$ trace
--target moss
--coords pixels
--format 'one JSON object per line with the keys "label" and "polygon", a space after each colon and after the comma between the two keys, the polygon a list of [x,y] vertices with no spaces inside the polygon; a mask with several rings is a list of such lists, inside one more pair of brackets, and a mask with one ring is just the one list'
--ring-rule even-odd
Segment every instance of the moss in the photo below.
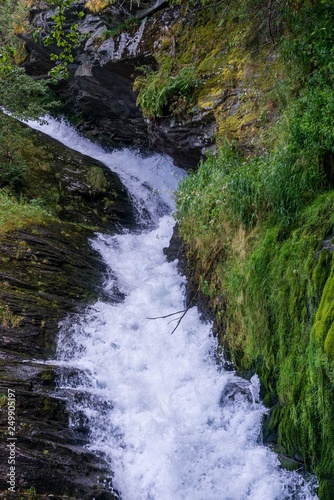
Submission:
{"label": "moss", "polygon": [[106,192],[108,186],[108,182],[105,176],[103,171],[101,167],[96,166],[92,166],[87,173],[87,180],[92,189],[98,191],[102,193]]}
{"label": "moss", "polygon": [[324,349],[327,355],[328,356],[332,359],[334,359],[334,310],[332,310],[329,315],[331,316],[332,324],[329,330],[328,330],[324,344]]}
{"label": "moss", "polygon": [[[224,327],[220,332],[221,342],[241,373],[254,369],[259,375],[264,389],[266,403],[275,405],[265,426],[267,438],[274,436],[292,458],[298,453],[310,469],[316,472],[324,490],[332,487],[325,479],[334,476],[332,443],[334,439],[334,409],[331,402],[334,397],[334,364],[331,357],[333,324],[333,279],[331,246],[327,240],[333,229],[334,217],[334,192],[328,192],[318,197],[300,213],[294,224],[263,224],[250,230],[235,227],[227,219],[226,206],[221,205],[222,175],[210,162],[206,168],[202,169],[192,178],[186,179],[193,196],[187,201],[185,187],[181,185],[182,208],[180,220],[180,230],[189,248],[188,255],[192,263],[195,280],[200,286],[201,280],[217,318],[224,302],[228,304],[226,321],[216,320]],[[325,492],[323,498],[331,498]],[[234,168],[232,163],[226,168]]]}
{"label": "moss", "polygon": [[[268,128],[279,115],[278,104],[279,99],[276,87],[284,71],[282,62],[276,53],[269,54],[273,49],[270,43],[261,43],[259,39],[249,43],[249,34],[258,21],[253,14],[246,15],[247,8],[233,3],[227,7],[223,4],[211,9],[200,9],[190,13],[185,4],[181,9],[180,16],[170,23],[164,42],[158,44],[154,55],[158,63],[158,69],[146,79],[138,76],[134,87],[142,90],[138,102],[146,115],[150,118],[175,114],[175,107],[180,115],[189,117],[209,111],[213,111],[217,126],[217,140],[218,144],[227,139],[240,142],[249,151],[262,148]],[[182,105],[166,107],[162,110],[156,110],[156,102],[164,88],[170,84],[171,79],[178,77],[183,69],[189,67],[193,68],[196,85],[188,95],[183,96]],[[151,87],[156,88],[153,98],[149,97]],[[261,28],[255,26],[261,39]],[[266,13],[261,11],[260,16],[266,17]],[[251,12],[253,6],[247,6]],[[234,21],[239,15],[239,22]],[[263,19],[263,26],[267,26]]]}
{"label": "moss", "polygon": [[19,228],[30,226],[32,224],[45,222],[50,216],[47,211],[38,206],[28,202],[21,202],[16,199],[4,191],[0,192],[0,233],[4,233],[15,230]]}
{"label": "moss", "polygon": [[94,13],[98,13],[105,9],[109,4],[109,1],[107,0],[88,0],[85,4],[85,8]]}
{"label": "moss", "polygon": [[328,269],[330,268],[332,259],[332,254],[326,250],[322,250],[316,257],[316,264],[312,272],[312,281],[313,281],[317,291],[322,291],[325,285],[328,275]]}
{"label": "moss", "polygon": [[334,359],[334,266],[332,266],[331,272],[327,279],[326,283],[324,287],[320,303],[317,312],[314,327],[314,334],[319,343],[324,346],[325,353],[331,358]]}
{"label": "moss", "polygon": [[16,314],[12,312],[8,305],[0,304],[0,323],[1,327],[5,330],[9,330],[14,328],[18,326],[23,319],[23,317]]}

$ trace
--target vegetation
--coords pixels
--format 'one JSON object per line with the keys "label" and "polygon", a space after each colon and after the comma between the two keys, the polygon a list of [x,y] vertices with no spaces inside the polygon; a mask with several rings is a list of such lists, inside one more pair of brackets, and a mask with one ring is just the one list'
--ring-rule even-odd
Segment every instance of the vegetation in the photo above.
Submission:
{"label": "vegetation", "polygon": [[[45,81],[31,79],[17,63],[22,62],[25,56],[22,44],[16,35],[22,31],[28,29],[28,5],[25,1],[5,0],[2,5],[0,16],[0,105],[15,117],[22,119],[36,119],[57,108],[57,104],[50,91]],[[36,160],[37,149],[33,145],[30,138],[28,129],[22,127],[2,110],[0,112],[0,229],[1,233],[36,222],[40,222],[49,216],[46,210],[40,207],[34,198],[24,197],[26,185],[32,165]]]}
{"label": "vegetation", "polygon": [[[231,36],[230,52],[242,56],[229,73],[229,80],[224,75],[220,81],[220,95],[238,83],[248,81],[248,100],[239,97],[237,112],[229,115],[224,110],[218,118],[218,150],[202,162],[198,170],[182,182],[178,194],[178,218],[193,274],[202,292],[210,299],[225,350],[242,373],[258,372],[265,390],[265,401],[272,409],[266,427],[266,434],[278,430],[279,442],[289,456],[301,455],[307,467],[317,473],[320,482],[319,497],[328,500],[334,497],[334,476],[332,443],[334,438],[333,398],[334,394],[334,297],[333,293],[334,205],[334,130],[331,123],[333,112],[333,79],[334,5],[328,1],[287,3],[283,13],[277,9],[272,13],[274,25],[258,27],[258,39],[248,40],[248,48],[244,37],[253,22],[259,26],[260,16],[253,17],[250,2],[245,2],[239,9],[238,22],[233,25],[244,42],[234,43],[236,36]],[[275,62],[270,71],[276,75],[274,79],[261,75],[257,81],[245,74],[247,67],[257,68],[260,44],[271,38],[275,39]],[[244,106],[250,109],[253,102],[253,122],[258,126],[245,133]],[[211,82],[218,87],[216,75]],[[202,96],[207,90],[207,82],[203,87]],[[239,8],[234,6],[234,16]]]}
{"label": "vegetation", "polygon": [[[320,482],[319,495],[322,500],[334,499],[334,464],[332,446],[334,439],[334,252],[334,130],[331,122],[334,111],[334,3],[330,0],[307,0],[223,2],[175,1],[182,13],[162,36],[156,54],[156,67],[142,67],[135,83],[139,104],[148,118],[159,119],[166,116],[190,119],[194,113],[214,112],[217,126],[217,151],[207,156],[197,171],[182,182],[177,196],[178,218],[193,274],[201,291],[210,299],[224,349],[242,373],[258,372],[265,390],[265,401],[272,409],[266,427],[266,433],[277,430],[282,448],[289,456],[301,455],[307,467],[317,473]],[[43,157],[36,156],[28,133],[0,112],[0,229],[2,233],[30,223],[47,221],[49,213],[28,191],[29,176],[37,174],[31,166],[31,156],[40,160],[39,168],[46,168]],[[24,60],[24,51],[14,34],[27,27],[27,5],[24,1],[4,0],[0,15],[0,104],[16,116],[26,118],[41,116],[55,104],[45,82],[32,80],[15,63]],[[52,75],[55,79],[68,76],[68,65],[73,61],[72,48],[81,42],[76,23],[66,26],[66,14],[73,0],[52,0],[54,26],[43,42],[59,47],[52,57],[56,65]],[[3,327],[9,328],[21,320],[4,305],[0,305],[0,320]],[[96,13],[108,5],[105,0],[90,0],[85,6]],[[102,37],[116,36],[117,31],[108,30]]]}
{"label": "vegetation", "polygon": [[133,89],[139,90],[137,103],[148,117],[160,117],[171,114],[180,114],[181,111],[185,111],[181,103],[186,103],[186,109],[192,101],[193,92],[196,85],[196,78],[192,67],[183,67],[179,73],[175,75],[172,74],[172,69],[171,58],[164,65],[164,72],[156,72],[147,66],[140,68],[142,76],[137,78]]}
{"label": "vegetation", "polygon": [[50,217],[50,213],[41,206],[39,200],[22,201],[18,199],[4,190],[0,190],[0,232],[2,233],[35,223],[40,223],[45,221],[47,217]]}

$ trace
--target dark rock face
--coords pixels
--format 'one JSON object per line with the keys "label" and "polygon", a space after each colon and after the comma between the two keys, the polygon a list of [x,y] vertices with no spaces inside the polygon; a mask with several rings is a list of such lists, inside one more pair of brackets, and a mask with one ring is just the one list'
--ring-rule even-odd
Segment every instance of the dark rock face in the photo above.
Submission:
{"label": "dark rock face", "polygon": [[212,140],[215,129],[215,124],[213,114],[209,113],[195,116],[190,120],[178,120],[174,118],[152,121],[149,126],[149,135],[151,147],[157,150],[169,154],[174,160],[177,165],[183,168],[190,169],[197,166],[205,151],[208,147],[212,145]]}
{"label": "dark rock face", "polygon": [[[129,226],[134,222],[133,212],[125,190],[118,178],[102,165],[37,134],[44,148],[37,162],[44,158],[48,166],[37,181],[30,178],[27,189],[41,191],[45,198],[48,190],[56,193],[59,214],[64,220],[50,218],[43,224],[33,225],[0,235],[0,466],[0,496],[6,498],[33,498],[31,491],[38,492],[38,498],[65,498],[109,500],[115,498],[111,488],[112,478],[104,458],[93,455],[83,447],[88,442],[89,430],[82,416],[73,413],[69,410],[72,399],[81,395],[57,390],[57,380],[78,375],[44,360],[54,358],[59,321],[100,297],[106,300],[116,299],[105,295],[102,289],[105,267],[99,256],[88,243],[94,232],[86,226],[99,230],[115,230],[115,223]],[[8,493],[9,456],[8,437],[9,391],[15,391],[15,493]]]}
{"label": "dark rock face", "polygon": [[246,380],[240,378],[235,380],[234,380],[227,383],[222,392],[220,400],[220,404],[223,406],[230,404],[234,404],[236,400],[237,401],[246,401],[249,403],[254,403],[254,397],[251,388],[251,384]]}
{"label": "dark rock face", "polygon": [[[33,141],[37,145],[40,156],[39,161],[34,163],[30,169],[29,177],[27,181],[26,193],[31,199],[40,197],[47,202],[47,206],[51,207],[61,220],[70,222],[79,223],[105,231],[114,227],[115,223],[129,228],[135,224],[133,210],[126,191],[118,176],[103,164],[89,157],[65,147],[57,141],[40,132],[33,132]],[[44,169],[37,166],[41,163],[45,164]]]}
{"label": "dark rock face", "polygon": [[102,457],[98,458],[84,449],[89,433],[78,426],[70,427],[69,422],[74,419],[67,409],[68,394],[60,394],[55,389],[55,380],[61,376],[62,368],[40,364],[54,355],[58,321],[68,314],[77,310],[83,304],[95,299],[102,280],[104,268],[98,256],[89,246],[87,239],[92,233],[75,225],[61,222],[52,222],[46,226],[36,226],[16,231],[0,238],[2,287],[0,293],[0,304],[6,304],[11,313],[7,321],[3,319],[0,329],[1,334],[0,349],[0,392],[2,403],[0,433],[0,491],[8,488],[6,478],[9,471],[7,439],[7,389],[15,391],[16,409],[15,413],[16,421],[15,441],[16,492],[23,493],[33,486],[39,494],[68,495],[75,498],[114,498],[107,487],[111,480],[110,473]]}
{"label": "dark rock face", "polygon": [[[204,113],[194,113],[193,117],[185,120],[177,120],[171,116],[157,120],[145,120],[136,104],[136,96],[133,90],[133,82],[140,66],[148,65],[154,68],[158,65],[154,58],[155,48],[166,31],[173,29],[179,18],[180,10],[179,6],[168,6],[166,1],[140,3],[140,8],[131,2],[116,3],[97,15],[86,12],[84,19],[79,22],[79,30],[86,38],[85,43],[76,51],[74,63],[70,66],[71,78],[58,86],[56,90],[66,103],[66,112],[81,118],[80,129],[91,137],[109,146],[129,145],[166,153],[172,156],[178,166],[189,168],[196,166],[205,149],[212,144],[215,122],[212,110]],[[37,76],[46,75],[51,67],[49,55],[52,50],[57,51],[57,48],[51,46],[45,47],[30,36],[22,35],[30,52],[30,59],[25,65],[28,72]],[[35,9],[32,13],[32,23],[44,32],[49,30],[51,20],[49,11]],[[139,20],[135,25],[111,36],[112,30],[135,16]],[[71,11],[68,15],[68,21],[75,14]]]}

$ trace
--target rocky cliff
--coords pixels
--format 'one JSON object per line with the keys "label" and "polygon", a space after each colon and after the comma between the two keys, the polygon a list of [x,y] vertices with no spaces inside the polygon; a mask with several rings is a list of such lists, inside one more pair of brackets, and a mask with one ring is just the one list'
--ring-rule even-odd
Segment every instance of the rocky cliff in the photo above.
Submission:
{"label": "rocky cliff", "polygon": [[35,143],[34,162],[43,161],[43,168],[31,169],[26,192],[32,197],[38,193],[58,217],[48,216],[40,223],[21,220],[17,228],[0,234],[0,274],[2,284],[0,294],[0,456],[0,490],[8,492],[9,448],[8,420],[9,394],[15,394],[15,420],[13,425],[15,437],[15,492],[9,498],[33,498],[37,490],[39,499],[52,495],[61,498],[111,499],[110,486],[112,479],[102,457],[97,457],[85,450],[89,431],[82,415],[69,413],[68,402],[71,397],[84,397],[79,394],[59,393],[56,380],[77,377],[76,373],[46,361],[54,358],[59,321],[75,313],[99,297],[109,300],[116,299],[103,293],[102,284],[105,269],[98,254],[90,248],[89,241],[95,230],[115,231],[118,224],[129,227],[134,221],[133,212],[125,190],[117,176],[102,164],[70,150],[40,133],[35,133],[32,139]]}
{"label": "rocky cliff", "polygon": [[[156,55],[158,47],[167,42],[170,46],[169,50],[172,58],[174,33],[179,27],[180,20],[184,15],[184,22],[191,14],[183,14],[179,6],[171,6],[165,1],[137,4],[130,2],[116,2],[110,5],[105,4],[99,12],[92,12],[89,3],[77,2],[67,12],[67,27],[75,20],[79,25],[78,29],[82,37],[82,44],[74,50],[74,62],[69,65],[70,78],[55,88],[65,103],[65,111],[76,119],[80,129],[90,136],[109,146],[120,146],[125,145],[156,150],[167,153],[173,157],[178,165],[187,168],[196,166],[206,148],[212,144],[215,125],[213,109],[194,109],[190,115],[162,115],[155,119],[145,118],[136,103],[137,95],[133,89],[134,80],[140,73],[140,68],[145,67],[156,69],[159,65]],[[29,53],[29,58],[24,65],[30,74],[40,77],[46,76],[51,67],[50,54],[60,50],[53,45],[43,46],[43,38],[50,30],[53,23],[51,16],[53,12],[43,4],[31,10],[31,23],[39,32],[38,40],[31,35],[21,35],[27,46]],[[78,10],[84,13],[84,17],[78,20],[75,16]]]}

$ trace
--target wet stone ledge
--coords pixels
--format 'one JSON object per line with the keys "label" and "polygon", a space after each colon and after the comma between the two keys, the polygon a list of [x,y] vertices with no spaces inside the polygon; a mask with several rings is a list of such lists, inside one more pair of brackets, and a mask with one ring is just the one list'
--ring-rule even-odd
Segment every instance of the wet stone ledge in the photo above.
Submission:
{"label": "wet stone ledge", "polygon": [[[112,476],[104,457],[97,457],[85,448],[89,435],[89,429],[83,415],[70,413],[71,397],[86,397],[57,390],[57,380],[64,378],[64,368],[52,364],[55,354],[59,320],[75,315],[99,298],[103,300],[122,300],[105,294],[102,287],[106,269],[98,253],[93,250],[89,242],[95,231],[116,232],[119,225],[129,227],[134,221],[133,211],[125,189],[116,175],[98,162],[70,150],[38,133],[33,139],[44,148],[36,160],[46,162],[48,167],[36,172],[32,170],[27,188],[31,198],[36,191],[43,195],[42,187],[58,202],[54,207],[58,217],[45,218],[45,222],[20,228],[0,235],[0,498],[17,499],[52,498],[57,499],[110,500],[116,497],[111,491]],[[9,492],[10,452],[9,429],[15,435],[15,492]],[[10,395],[15,395],[15,406],[13,411]],[[14,411],[15,421],[8,422]]]}
{"label": "wet stone ledge", "polygon": [[2,321],[0,328],[1,335],[0,360],[0,492],[8,488],[6,477],[9,471],[8,458],[8,389],[15,391],[16,406],[15,411],[15,443],[16,489],[18,496],[12,494],[7,498],[24,498],[31,487],[40,494],[83,499],[114,499],[108,488],[111,478],[103,457],[98,458],[84,448],[88,438],[88,429],[81,425],[69,427],[70,417],[66,404],[67,394],[60,395],[55,390],[60,368],[45,365],[40,362],[54,356],[58,322],[67,315],[76,312],[86,304],[103,295],[102,282],[105,269],[99,257],[90,247],[88,238],[93,232],[72,224],[54,221],[45,226],[36,226],[14,232],[0,237],[1,269],[0,273],[2,284],[0,292],[0,302],[10,309],[12,317]]}

